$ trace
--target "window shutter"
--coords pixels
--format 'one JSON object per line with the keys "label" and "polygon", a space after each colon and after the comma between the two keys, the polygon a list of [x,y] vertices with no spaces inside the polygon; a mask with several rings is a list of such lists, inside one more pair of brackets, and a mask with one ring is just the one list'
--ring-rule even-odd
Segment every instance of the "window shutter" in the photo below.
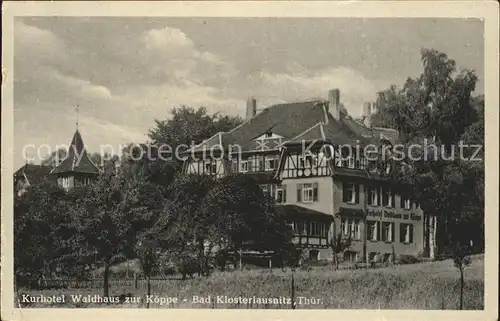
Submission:
{"label": "window shutter", "polygon": [[314,201],[318,201],[318,183],[314,183],[313,186],[313,199]]}
{"label": "window shutter", "polygon": [[395,222],[391,223],[391,242],[395,242],[395,223],[393,223]]}
{"label": "window shutter", "polygon": [[410,235],[409,237],[410,243],[413,243],[413,225],[409,225],[409,229]]}
{"label": "window shutter", "polygon": [[347,183],[343,183],[343,202],[345,202],[349,201],[348,192],[348,188]]}
{"label": "window shutter", "polygon": [[287,185],[282,185],[283,191],[283,203],[286,203],[286,197]]}
{"label": "window shutter", "polygon": [[355,204],[358,204],[360,200],[359,198],[360,190],[359,192],[360,186],[359,184],[355,184]]}
{"label": "window shutter", "polygon": [[382,240],[381,227],[381,222],[379,221],[376,222],[377,232],[377,236],[376,240],[378,241]]}
{"label": "window shutter", "polygon": [[302,202],[302,184],[297,184],[297,202]]}

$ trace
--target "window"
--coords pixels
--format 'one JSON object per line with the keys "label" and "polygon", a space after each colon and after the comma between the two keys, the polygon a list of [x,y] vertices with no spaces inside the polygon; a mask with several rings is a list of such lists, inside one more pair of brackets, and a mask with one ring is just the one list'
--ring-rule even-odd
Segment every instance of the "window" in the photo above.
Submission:
{"label": "window", "polygon": [[356,168],[355,167],[355,161],[354,157],[350,156],[349,155],[348,162],[348,167],[352,169]]}
{"label": "window", "polygon": [[286,185],[278,185],[276,189],[276,194],[275,198],[277,203],[282,204],[282,203],[286,203]]}
{"label": "window", "polygon": [[409,244],[413,243],[413,225],[411,224],[401,223],[400,226],[400,242],[402,243]]}
{"label": "window", "polygon": [[266,157],[265,162],[265,171],[270,171],[274,170],[278,168],[278,164],[279,160],[277,157],[273,156],[271,157]]}
{"label": "window", "polygon": [[317,261],[319,258],[319,251],[317,250],[310,250],[309,253],[309,260],[312,261]]}
{"label": "window", "polygon": [[268,185],[262,185],[258,186],[260,187],[262,192],[266,195],[266,194],[270,194],[270,191]]}
{"label": "window", "polygon": [[338,167],[342,167],[342,155],[338,152],[340,151],[336,150],[334,152],[335,166]]}
{"label": "window", "polygon": [[60,184],[63,188],[68,189],[70,186],[70,178],[68,177],[63,177],[62,179],[61,177]]}
{"label": "window", "polygon": [[304,222],[298,222],[297,225],[297,229],[296,233],[299,235],[307,235],[307,224]]}
{"label": "window", "polygon": [[368,226],[367,235],[367,239],[371,241],[377,241],[378,239],[378,222],[374,221],[367,221],[367,228]]}
{"label": "window", "polygon": [[356,168],[356,162],[353,156],[346,156],[341,159],[341,167],[349,168],[353,169]]}
{"label": "window", "polygon": [[208,175],[216,174],[217,170],[217,164],[215,160],[213,161],[208,160],[204,165],[205,165],[205,174],[210,174]]}
{"label": "window", "polygon": [[345,251],[343,255],[344,261],[351,262],[358,262],[359,259],[358,254],[357,252],[353,251]]}
{"label": "window", "polygon": [[403,209],[411,209],[411,200],[408,198],[402,195],[401,194],[400,203],[400,207]]}
{"label": "window", "polygon": [[379,196],[378,189],[373,187],[368,189],[368,204],[374,206],[378,206],[378,200]]}
{"label": "window", "polygon": [[306,184],[297,184],[297,202],[308,203],[316,201],[318,201],[318,184],[316,183],[310,183]]}
{"label": "window", "polygon": [[383,222],[382,225],[382,241],[389,242],[393,242],[394,240],[394,223],[388,222]]}
{"label": "window", "polygon": [[363,156],[361,156],[360,159],[360,169],[366,169],[367,167],[367,161],[365,157]]}
{"label": "window", "polygon": [[260,158],[261,157],[257,158],[256,156],[255,163],[255,171],[264,171],[265,169],[265,164],[264,159]]}
{"label": "window", "polygon": [[311,221],[309,227],[310,227],[309,231],[309,235],[311,236],[318,237],[326,237],[327,235],[327,231],[325,223],[319,222]]}
{"label": "window", "polygon": [[232,161],[231,164],[231,172],[233,173],[237,173],[238,171],[238,161]]}
{"label": "window", "polygon": [[248,161],[246,160],[244,160],[240,162],[240,172],[248,172]]}
{"label": "window", "polygon": [[304,203],[313,202],[314,198],[313,197],[313,193],[314,193],[312,184],[304,184],[303,187],[303,201]]}
{"label": "window", "polygon": [[393,195],[391,191],[389,190],[383,190],[382,199],[383,206],[389,207],[393,207]]}
{"label": "window", "polygon": [[358,202],[359,198],[359,186],[356,184],[343,183],[343,201],[350,204],[355,204]]}
{"label": "window", "polygon": [[360,229],[360,220],[356,219],[343,218],[341,221],[341,229],[343,236],[348,237],[352,237],[350,238],[358,240],[361,238]]}

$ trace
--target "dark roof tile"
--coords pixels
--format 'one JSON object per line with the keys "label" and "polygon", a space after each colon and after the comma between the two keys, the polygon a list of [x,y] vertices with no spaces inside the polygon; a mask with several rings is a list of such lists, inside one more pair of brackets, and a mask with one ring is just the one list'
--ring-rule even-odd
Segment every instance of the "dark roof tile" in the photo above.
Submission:
{"label": "dark roof tile", "polygon": [[30,185],[34,185],[38,184],[46,179],[51,179],[49,175],[52,169],[50,166],[37,165],[33,164],[25,164],[14,173],[14,178],[17,179],[21,178],[25,175]]}
{"label": "dark roof tile", "polygon": [[98,174],[100,171],[96,165],[90,159],[84,146],[83,140],[79,131],[76,130],[71,142],[67,157],[56,167],[52,170],[51,174],[58,174],[72,172],[94,174]]}

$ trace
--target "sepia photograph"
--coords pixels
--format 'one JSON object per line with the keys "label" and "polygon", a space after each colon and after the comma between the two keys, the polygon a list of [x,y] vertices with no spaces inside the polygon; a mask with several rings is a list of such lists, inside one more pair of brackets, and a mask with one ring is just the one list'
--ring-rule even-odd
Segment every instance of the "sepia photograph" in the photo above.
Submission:
{"label": "sepia photograph", "polygon": [[[353,17],[172,15],[168,10],[152,15],[116,15],[107,8],[104,14],[87,15],[73,10],[71,15],[42,13],[11,17],[10,70],[2,61],[2,94],[10,81],[12,108],[8,113],[2,108],[2,124],[11,123],[11,135],[2,132],[2,278],[13,279],[9,299],[13,309],[151,309],[350,310],[485,311],[487,286],[486,277],[487,248],[498,251],[497,216],[493,239],[488,239],[486,214],[498,216],[498,201],[486,212],[486,157],[499,148],[485,144],[488,94],[498,95],[498,83],[486,94],[486,44],[485,29],[485,19],[477,17]],[[498,96],[492,113],[498,123]],[[498,297],[497,288],[487,296]]]}

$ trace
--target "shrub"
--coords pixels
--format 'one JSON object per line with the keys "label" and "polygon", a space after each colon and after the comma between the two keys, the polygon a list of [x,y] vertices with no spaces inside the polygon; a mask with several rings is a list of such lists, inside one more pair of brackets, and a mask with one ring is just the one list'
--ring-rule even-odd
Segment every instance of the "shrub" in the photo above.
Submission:
{"label": "shrub", "polygon": [[414,256],[410,255],[400,255],[398,260],[400,264],[414,264],[420,262],[420,259]]}

